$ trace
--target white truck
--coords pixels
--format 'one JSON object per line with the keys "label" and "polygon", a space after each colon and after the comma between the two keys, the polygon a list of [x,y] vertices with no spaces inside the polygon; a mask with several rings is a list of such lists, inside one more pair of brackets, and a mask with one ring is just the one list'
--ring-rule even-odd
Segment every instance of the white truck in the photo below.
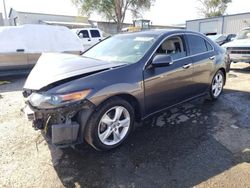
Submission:
{"label": "white truck", "polygon": [[97,28],[79,28],[75,29],[72,29],[73,32],[78,35],[79,38],[81,39],[82,43],[83,46],[85,51],[94,45],[99,42],[103,39],[102,32]]}
{"label": "white truck", "polygon": [[227,43],[222,46],[223,47],[226,49],[230,59],[230,61],[235,63],[239,62],[243,62],[250,63],[250,27],[249,27],[240,31],[237,35],[235,39],[231,42]]}

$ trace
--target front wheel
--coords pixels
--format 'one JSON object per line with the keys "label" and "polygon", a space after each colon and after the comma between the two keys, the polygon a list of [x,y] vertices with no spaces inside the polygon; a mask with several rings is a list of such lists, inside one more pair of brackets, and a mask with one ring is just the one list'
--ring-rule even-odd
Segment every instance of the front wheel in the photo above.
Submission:
{"label": "front wheel", "polygon": [[105,102],[93,113],[89,120],[84,132],[85,140],[93,147],[98,150],[109,150],[114,148],[120,145],[127,137],[131,131],[134,123],[134,110],[132,106],[126,101],[122,99],[118,98],[114,98]]}
{"label": "front wheel", "polygon": [[221,95],[225,81],[225,77],[224,73],[220,70],[216,72],[215,76],[214,76],[211,84],[209,93],[209,97],[211,100],[215,100]]}

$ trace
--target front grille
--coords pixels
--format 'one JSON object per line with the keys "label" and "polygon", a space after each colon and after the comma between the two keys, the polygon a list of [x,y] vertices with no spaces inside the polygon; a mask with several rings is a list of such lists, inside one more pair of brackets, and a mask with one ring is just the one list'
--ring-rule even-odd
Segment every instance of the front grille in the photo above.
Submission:
{"label": "front grille", "polygon": [[229,47],[231,48],[227,48],[227,51],[232,54],[249,54],[250,56],[250,47]]}

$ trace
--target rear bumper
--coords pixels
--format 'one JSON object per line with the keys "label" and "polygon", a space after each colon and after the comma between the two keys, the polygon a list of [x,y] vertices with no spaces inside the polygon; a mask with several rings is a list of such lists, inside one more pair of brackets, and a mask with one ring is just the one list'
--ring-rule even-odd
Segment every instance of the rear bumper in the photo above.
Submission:
{"label": "rear bumper", "polygon": [[83,131],[89,117],[93,111],[95,107],[90,101],[84,100],[79,103],[55,109],[42,109],[44,110],[34,108],[29,104],[27,104],[24,110],[25,115],[28,120],[32,122],[32,126],[37,130],[42,130],[48,141],[50,141],[54,145],[62,147],[78,144],[83,142]]}

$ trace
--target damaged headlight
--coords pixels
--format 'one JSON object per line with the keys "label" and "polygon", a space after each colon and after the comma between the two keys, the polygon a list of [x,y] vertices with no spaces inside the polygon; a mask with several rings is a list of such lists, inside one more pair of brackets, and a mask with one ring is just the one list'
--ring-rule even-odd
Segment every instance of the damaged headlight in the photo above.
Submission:
{"label": "damaged headlight", "polygon": [[31,94],[28,100],[32,106],[37,107],[43,109],[49,109],[58,107],[74,102],[82,100],[89,94],[91,90],[89,89],[87,89],[79,92],[75,92],[67,94],[49,95],[45,94],[33,93]]}

